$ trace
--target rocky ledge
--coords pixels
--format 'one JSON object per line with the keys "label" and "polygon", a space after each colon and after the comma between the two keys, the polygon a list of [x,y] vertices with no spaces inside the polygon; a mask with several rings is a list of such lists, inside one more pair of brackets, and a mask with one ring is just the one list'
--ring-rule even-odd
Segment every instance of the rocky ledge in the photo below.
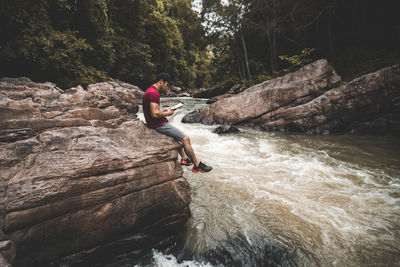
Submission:
{"label": "rocky ledge", "polygon": [[303,67],[297,71],[269,81],[253,86],[238,94],[225,98],[199,110],[191,112],[183,118],[181,122],[192,123],[236,125],[243,125],[262,130],[315,133],[316,134],[343,133],[354,133],[388,135],[400,135],[400,66],[396,65],[382,69],[374,73],[368,74],[347,83],[343,83],[340,78],[326,60],[322,59]]}
{"label": "rocky ledge", "polygon": [[90,85],[86,91],[81,86],[64,91],[49,83],[35,83],[26,78],[11,79],[4,78],[0,80],[0,260],[0,266],[43,266],[50,263],[56,266],[77,261],[91,266],[97,263],[110,261],[122,254],[132,257],[140,256],[151,248],[171,241],[190,216],[189,204],[191,200],[187,181],[182,177],[182,170],[177,161],[179,144],[167,137],[149,129],[135,117],[138,107],[134,90],[120,83],[112,82]]}

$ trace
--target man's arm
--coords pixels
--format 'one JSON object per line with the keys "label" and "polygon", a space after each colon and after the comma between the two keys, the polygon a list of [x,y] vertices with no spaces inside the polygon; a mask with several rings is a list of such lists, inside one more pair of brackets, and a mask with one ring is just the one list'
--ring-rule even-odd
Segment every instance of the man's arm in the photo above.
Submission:
{"label": "man's arm", "polygon": [[166,111],[161,111],[158,104],[153,102],[150,102],[150,110],[151,116],[155,119],[156,119],[172,115],[174,112],[174,110],[170,109],[169,109]]}

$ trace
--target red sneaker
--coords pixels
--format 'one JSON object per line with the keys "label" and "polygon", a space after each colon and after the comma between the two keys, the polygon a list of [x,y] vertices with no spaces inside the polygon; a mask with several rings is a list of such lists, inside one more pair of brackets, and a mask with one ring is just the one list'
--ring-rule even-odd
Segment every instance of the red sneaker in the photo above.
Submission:
{"label": "red sneaker", "polygon": [[198,166],[193,166],[192,172],[196,173],[200,172],[203,173],[208,172],[212,170],[212,167],[210,166],[205,165],[204,163],[200,162]]}
{"label": "red sneaker", "polygon": [[193,161],[189,158],[184,158],[186,159],[181,159],[180,164],[180,165],[189,166],[193,165]]}

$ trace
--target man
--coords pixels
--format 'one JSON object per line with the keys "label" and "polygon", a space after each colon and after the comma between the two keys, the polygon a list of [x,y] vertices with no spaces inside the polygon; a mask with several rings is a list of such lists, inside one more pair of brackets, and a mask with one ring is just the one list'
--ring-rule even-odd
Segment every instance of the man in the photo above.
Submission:
{"label": "man", "polygon": [[[155,130],[160,133],[172,137],[183,145],[183,149],[178,150],[182,158],[180,164],[182,165],[189,166],[194,164],[192,171],[196,173],[200,172],[202,173],[211,171],[212,167],[208,166],[203,163],[198,161],[190,142],[190,138],[174,126],[169,123],[166,117],[174,114],[174,110],[170,109],[164,110],[160,110],[160,92],[166,91],[169,85],[174,85],[169,74],[165,73],[161,73],[157,75],[156,83],[147,89],[143,97],[143,112],[148,127]],[[185,156],[185,152],[186,154],[188,157]]]}

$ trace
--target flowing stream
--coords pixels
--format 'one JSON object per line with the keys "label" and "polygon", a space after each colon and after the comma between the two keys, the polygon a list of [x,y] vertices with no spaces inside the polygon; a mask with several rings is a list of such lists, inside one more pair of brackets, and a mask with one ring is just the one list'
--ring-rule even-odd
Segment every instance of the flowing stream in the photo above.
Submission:
{"label": "flowing stream", "polygon": [[[184,175],[190,183],[192,199],[191,208],[192,214],[181,243],[169,252],[154,251],[148,260],[138,265],[143,266],[400,266],[400,139],[393,137],[342,135],[318,136],[258,131],[242,128],[240,133],[220,136],[211,132],[217,125],[183,124],[180,119],[187,113],[205,105],[205,100],[188,98],[163,98],[162,105],[172,106],[178,100],[184,103],[185,107],[175,113],[170,122],[189,135],[198,158],[213,167],[213,171],[206,174],[191,173],[191,167],[184,167]],[[144,114],[138,114],[142,120]]]}

